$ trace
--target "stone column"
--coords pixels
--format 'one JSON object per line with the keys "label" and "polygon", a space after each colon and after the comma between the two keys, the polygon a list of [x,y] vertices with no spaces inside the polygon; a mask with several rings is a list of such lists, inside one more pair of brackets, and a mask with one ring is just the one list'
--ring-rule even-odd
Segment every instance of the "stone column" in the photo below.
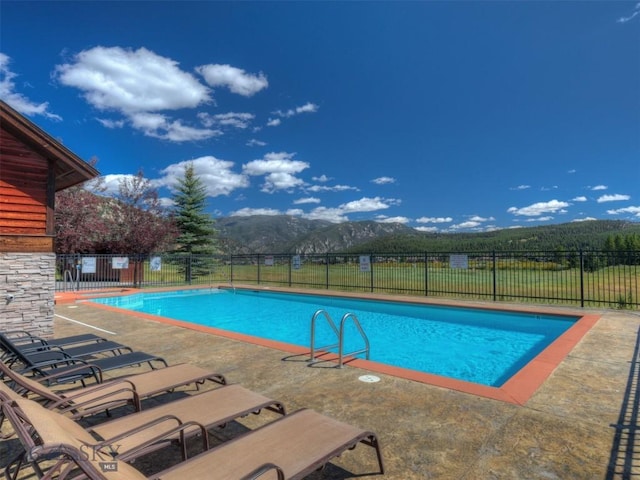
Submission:
{"label": "stone column", "polygon": [[51,336],[53,332],[54,298],[55,290],[55,261],[56,257],[54,253],[12,253],[0,252],[0,327],[1,331],[16,330],[27,330],[39,336]]}

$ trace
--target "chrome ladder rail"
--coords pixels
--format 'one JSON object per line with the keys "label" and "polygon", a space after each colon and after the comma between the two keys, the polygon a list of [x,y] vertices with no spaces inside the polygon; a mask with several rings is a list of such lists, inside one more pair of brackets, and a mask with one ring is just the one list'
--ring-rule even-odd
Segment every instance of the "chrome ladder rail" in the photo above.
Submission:
{"label": "chrome ladder rail", "polygon": [[66,293],[67,289],[67,282],[69,282],[71,286],[71,291],[78,291],[79,287],[78,282],[79,284],[79,275],[80,274],[76,273],[76,279],[74,280],[72,271],[68,269],[67,268],[64,272],[63,277],[63,289]]}
{"label": "chrome ladder rail", "polygon": [[[357,317],[354,313],[346,313],[342,318],[340,325],[339,340],[340,347],[339,348],[339,361],[338,368],[343,368],[343,360],[344,356],[353,356],[362,353],[366,353],[366,359],[369,360],[370,356],[370,348],[369,341]],[[344,329],[346,321],[349,317],[353,319],[354,324],[358,330],[365,344],[365,348],[351,352],[346,354],[343,352],[344,348]]]}
{"label": "chrome ladder rail", "polygon": [[[320,309],[313,314],[311,321],[310,357],[309,362],[316,362],[316,351],[321,352],[325,352],[332,348],[338,347],[338,353],[339,357],[338,368],[342,368],[344,364],[344,356],[353,356],[362,353],[366,353],[366,359],[370,359],[370,346],[368,338],[363,329],[356,315],[352,313],[348,313],[343,316],[340,323],[340,329],[338,329],[327,311]],[[315,333],[316,319],[322,314],[338,338],[338,343],[315,348]],[[345,325],[348,319],[352,319],[362,338],[365,344],[365,348],[344,354],[344,339]]]}
{"label": "chrome ladder rail", "polygon": [[329,325],[339,339],[340,335],[339,332],[335,324],[330,316],[326,310],[320,309],[313,314],[311,321],[310,346],[310,357],[309,362],[315,362],[315,354],[316,350],[324,352],[331,348],[340,347],[340,343],[338,343],[316,348],[315,345],[315,331],[316,319],[322,314],[327,321]]}

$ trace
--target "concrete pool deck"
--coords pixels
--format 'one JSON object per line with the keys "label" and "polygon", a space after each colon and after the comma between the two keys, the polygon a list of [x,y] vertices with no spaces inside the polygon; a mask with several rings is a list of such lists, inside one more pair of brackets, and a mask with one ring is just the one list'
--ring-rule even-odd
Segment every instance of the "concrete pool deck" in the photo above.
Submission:
{"label": "concrete pool deck", "polygon": [[[384,477],[375,474],[376,464],[374,450],[362,445],[336,459],[323,471],[308,477],[331,479],[361,478],[410,479],[623,479],[640,476],[640,442],[634,442],[640,396],[638,354],[640,313],[627,311],[452,302],[437,302],[470,306],[499,307],[555,313],[559,312],[600,317],[575,346],[522,405],[510,403],[381,373],[379,383],[364,383],[358,377],[372,373],[350,365],[338,370],[330,362],[308,367],[304,356],[147,319],[82,303],[60,303],[56,305],[55,336],[100,332],[93,327],[116,333],[103,336],[134,348],[163,356],[170,364],[188,362],[223,373],[229,380],[283,402],[290,412],[307,407],[348,423],[376,432],[380,440],[386,468]],[[266,413],[243,419],[220,436],[231,435],[243,426],[251,428],[275,417]],[[168,460],[166,453],[135,465],[148,473],[156,471]],[[10,440],[0,442],[0,458],[5,459]]]}

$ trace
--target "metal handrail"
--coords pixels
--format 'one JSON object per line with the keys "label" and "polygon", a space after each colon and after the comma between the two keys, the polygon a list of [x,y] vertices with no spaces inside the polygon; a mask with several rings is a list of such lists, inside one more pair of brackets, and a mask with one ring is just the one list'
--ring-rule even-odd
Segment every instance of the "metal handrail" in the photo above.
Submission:
{"label": "metal handrail", "polygon": [[[63,276],[64,284],[64,290],[66,293],[67,289],[67,283],[68,281],[71,285],[71,291],[77,291],[79,287],[78,283],[79,281],[79,274],[78,270],[76,270],[77,274],[76,275],[76,280],[73,279],[73,275],[71,271],[67,268],[64,272]],[[74,287],[74,283],[76,284]]]}
{"label": "metal handrail", "polygon": [[[339,330],[326,310],[320,309],[313,314],[311,321],[311,326],[310,357],[309,362],[315,362],[316,350],[321,351],[326,351],[332,348],[338,347],[338,353],[339,357],[338,368],[342,368],[344,357],[356,355],[362,353],[366,353],[366,359],[369,360],[370,356],[370,346],[368,338],[363,329],[358,319],[354,313],[347,313],[342,317]],[[315,331],[316,319],[322,314],[338,338],[338,343],[315,348]],[[346,321],[351,317],[365,344],[365,348],[345,354],[344,351],[344,334]]]}
{"label": "metal handrail", "polygon": [[[370,352],[370,347],[368,338],[363,330],[359,321],[357,317],[354,313],[348,313],[343,316],[340,324],[339,343],[339,362],[338,367],[341,368],[343,367],[343,357],[356,355],[362,353],[366,353],[366,359],[369,360]],[[345,323],[348,318],[352,318],[354,323],[358,330],[365,343],[365,348],[363,349],[354,351],[344,355],[343,349],[344,343],[344,331]]]}
{"label": "metal handrail", "polygon": [[[330,316],[326,310],[320,309],[313,314],[311,321],[311,329],[310,362],[315,361],[315,326],[316,318],[321,314],[323,314],[329,325],[332,329],[338,338],[340,337],[339,332],[335,324]],[[318,350],[326,350],[331,348],[340,347],[340,343],[335,344],[327,345],[322,347],[318,347],[317,351]]]}

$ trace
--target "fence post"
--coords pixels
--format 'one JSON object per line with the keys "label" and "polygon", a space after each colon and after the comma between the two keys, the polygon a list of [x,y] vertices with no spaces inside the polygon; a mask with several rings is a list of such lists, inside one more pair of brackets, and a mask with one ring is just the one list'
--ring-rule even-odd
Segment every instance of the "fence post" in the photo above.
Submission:
{"label": "fence post", "polygon": [[291,287],[292,285],[292,262],[293,256],[291,255],[285,258],[288,258],[289,265],[288,280],[288,286]]}
{"label": "fence post", "polygon": [[493,291],[493,302],[497,301],[497,269],[496,254],[495,250],[493,251],[492,252],[492,263],[493,277],[492,281],[493,283],[492,287]]}
{"label": "fence post", "polygon": [[425,296],[428,296],[428,253],[424,251],[424,276],[425,292]]}
{"label": "fence post", "polygon": [[233,273],[234,275],[233,262],[234,256],[232,255],[230,255],[230,271],[229,275],[230,279],[230,283],[233,284]]}
{"label": "fence post", "polygon": [[133,278],[133,286],[134,288],[138,288],[138,272],[139,268],[138,264],[139,262],[139,255],[135,254],[133,256],[134,265]]}
{"label": "fence post", "polygon": [[325,279],[326,289],[329,289],[329,255],[327,252],[325,255],[325,262],[326,266],[325,275]]}
{"label": "fence post", "polygon": [[257,284],[260,285],[261,268],[260,255],[261,254],[257,254]]}
{"label": "fence post", "polygon": [[370,290],[372,294],[374,291],[374,255],[370,255]]}
{"label": "fence post", "polygon": [[580,275],[580,300],[581,308],[584,308],[584,260],[583,251],[581,248],[579,252]]}

